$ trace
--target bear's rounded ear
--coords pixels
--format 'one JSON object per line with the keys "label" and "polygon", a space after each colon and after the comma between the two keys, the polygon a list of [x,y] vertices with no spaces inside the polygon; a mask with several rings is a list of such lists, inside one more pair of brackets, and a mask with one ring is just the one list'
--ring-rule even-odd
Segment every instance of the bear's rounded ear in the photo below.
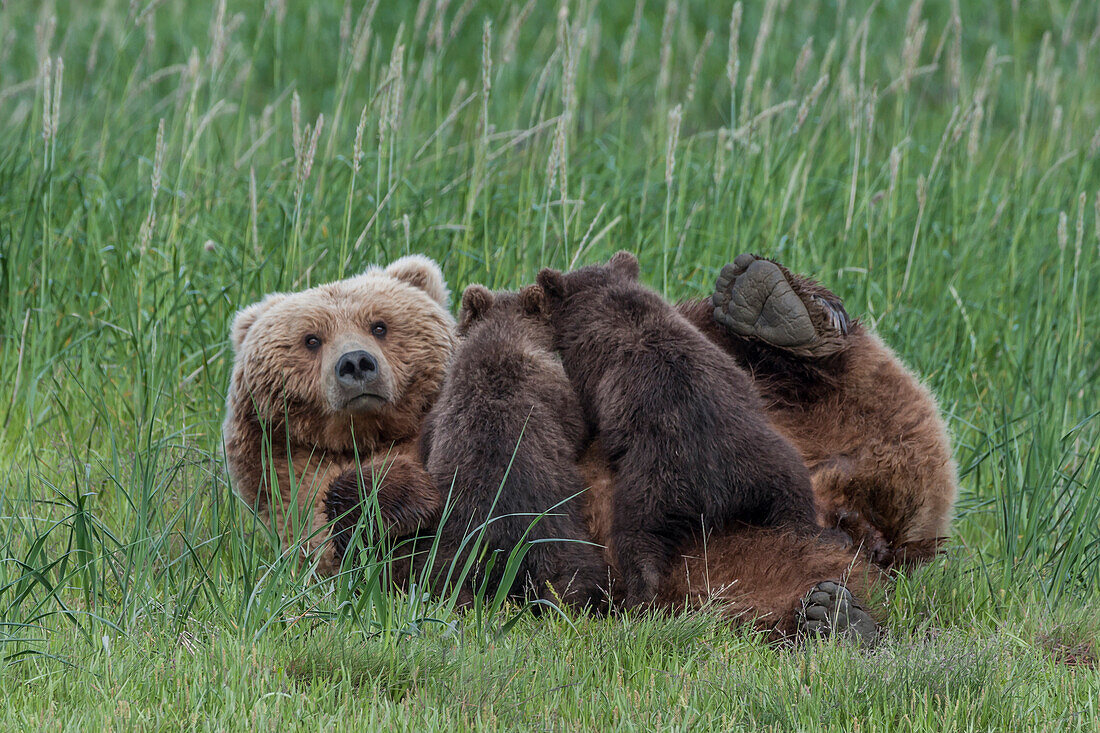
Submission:
{"label": "bear's rounded ear", "polygon": [[234,317],[231,327],[231,341],[234,352],[239,352],[248,332],[262,314],[275,304],[285,299],[287,295],[280,293],[274,293],[267,296],[262,300],[238,311]]}
{"label": "bear's rounded ear", "polygon": [[524,314],[530,316],[541,318],[547,317],[547,307],[546,296],[542,288],[538,285],[530,285],[521,289],[519,296],[521,306]]}
{"label": "bear's rounded ear", "polygon": [[625,276],[632,280],[637,280],[639,276],[639,263],[635,255],[625,250],[618,252],[609,259],[608,265],[612,271]]}
{"label": "bear's rounded ear", "polygon": [[480,320],[492,305],[494,300],[493,293],[483,286],[475,284],[467,287],[463,293],[461,301],[461,307],[459,319],[459,328],[463,333],[473,324]]}
{"label": "bear's rounded ear", "polygon": [[562,299],[565,294],[565,282],[564,275],[559,271],[548,268],[545,268],[538,273],[536,281],[538,285],[541,289],[547,302],[552,302]]}
{"label": "bear's rounded ear", "polygon": [[442,306],[447,307],[449,299],[449,293],[441,269],[435,261],[423,255],[414,254],[402,257],[390,264],[384,271],[387,275],[425,291],[431,298]]}

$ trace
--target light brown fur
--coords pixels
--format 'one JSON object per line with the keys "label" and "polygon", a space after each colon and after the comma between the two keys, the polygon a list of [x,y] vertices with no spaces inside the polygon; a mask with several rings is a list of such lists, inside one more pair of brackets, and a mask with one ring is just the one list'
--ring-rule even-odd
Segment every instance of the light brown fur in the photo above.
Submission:
{"label": "light brown fur", "polygon": [[[343,474],[384,456],[395,459],[409,456],[419,466],[416,442],[421,422],[438,393],[447,362],[455,344],[454,321],[447,308],[447,292],[437,265],[426,258],[414,256],[399,260],[385,270],[373,268],[362,275],[292,294],[274,294],[238,313],[231,334],[236,355],[223,430],[227,463],[235,491],[273,527],[286,547],[298,542],[323,573],[334,573],[339,562],[329,545],[325,499],[333,483]],[[371,349],[385,378],[384,397],[365,409],[348,409],[337,402],[327,385],[336,360],[347,343]],[[316,352],[305,348],[303,338],[317,334],[322,344]],[[383,322],[390,328],[382,339],[371,334],[372,324]]]}

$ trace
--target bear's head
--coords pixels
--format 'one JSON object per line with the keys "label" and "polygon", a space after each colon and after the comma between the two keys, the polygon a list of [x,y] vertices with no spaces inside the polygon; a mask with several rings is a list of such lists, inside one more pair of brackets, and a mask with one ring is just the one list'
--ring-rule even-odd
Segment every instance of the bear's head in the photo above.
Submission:
{"label": "bear's head", "polygon": [[527,286],[518,291],[491,291],[483,285],[469,285],[463,293],[458,321],[458,334],[465,337],[472,328],[490,318],[520,319],[532,325],[549,326],[545,297],[541,288],[536,285]]}
{"label": "bear's head", "polygon": [[240,311],[234,319],[231,336],[235,357],[229,409],[239,415],[252,415],[269,429],[284,428],[292,441],[331,450],[370,449],[378,445],[415,436],[422,417],[438,393],[448,361],[455,346],[455,323],[448,309],[448,294],[439,265],[426,257],[411,254],[383,269],[373,267],[360,275],[294,293],[275,293]]}
{"label": "bear's head", "polygon": [[611,257],[606,265],[589,265],[567,273],[547,268],[540,271],[537,277],[538,285],[545,295],[547,305],[551,307],[579,292],[589,292],[594,289],[624,282],[636,282],[639,277],[639,262],[634,255],[626,251],[620,251]]}

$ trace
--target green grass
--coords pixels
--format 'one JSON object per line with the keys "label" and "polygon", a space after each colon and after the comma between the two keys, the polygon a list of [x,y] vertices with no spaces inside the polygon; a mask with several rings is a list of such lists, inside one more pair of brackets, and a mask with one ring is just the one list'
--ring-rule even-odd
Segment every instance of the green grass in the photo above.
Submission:
{"label": "green grass", "polygon": [[[193,728],[444,727],[886,729],[1095,729],[1100,705],[1100,419],[1100,198],[1100,44],[1090,3],[972,3],[928,2],[914,14],[900,2],[750,4],[740,27],[735,95],[727,75],[731,9],[699,1],[647,4],[638,16],[628,3],[533,4],[461,3],[379,3],[366,35],[357,30],[362,2],[273,3],[114,3],[8,3],[0,12],[0,580],[0,728]],[[440,259],[454,291],[473,281],[502,288],[529,282],[540,267],[597,261],[620,247],[638,252],[646,281],[675,298],[706,295],[719,267],[743,250],[769,254],[833,287],[935,389],[950,423],[963,481],[949,555],[888,590],[890,640],[874,653],[828,644],[778,650],[710,618],[565,620],[549,613],[508,626],[515,609],[462,619],[437,599],[395,597],[368,572],[321,583],[305,578],[228,490],[218,431],[231,359],[226,335],[232,312],[267,292],[323,282],[415,250]],[[61,89],[43,80],[64,59]]]}

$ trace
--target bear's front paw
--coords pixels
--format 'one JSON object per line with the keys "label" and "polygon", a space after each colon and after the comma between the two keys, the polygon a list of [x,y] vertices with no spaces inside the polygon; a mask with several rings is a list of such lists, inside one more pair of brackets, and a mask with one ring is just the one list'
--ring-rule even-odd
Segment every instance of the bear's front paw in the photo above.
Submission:
{"label": "bear's front paw", "polygon": [[879,626],[842,583],[825,581],[815,586],[802,600],[798,612],[798,626],[801,634],[808,636],[838,637],[852,640],[859,646],[873,646],[880,638]]}
{"label": "bear's front paw", "polygon": [[791,350],[811,356],[826,356],[840,349],[849,329],[849,319],[842,306],[804,287],[792,282],[786,271],[777,264],[750,254],[742,254],[723,268],[717,280],[712,302],[716,321],[732,333],[742,337],[758,339],[778,348]]}

